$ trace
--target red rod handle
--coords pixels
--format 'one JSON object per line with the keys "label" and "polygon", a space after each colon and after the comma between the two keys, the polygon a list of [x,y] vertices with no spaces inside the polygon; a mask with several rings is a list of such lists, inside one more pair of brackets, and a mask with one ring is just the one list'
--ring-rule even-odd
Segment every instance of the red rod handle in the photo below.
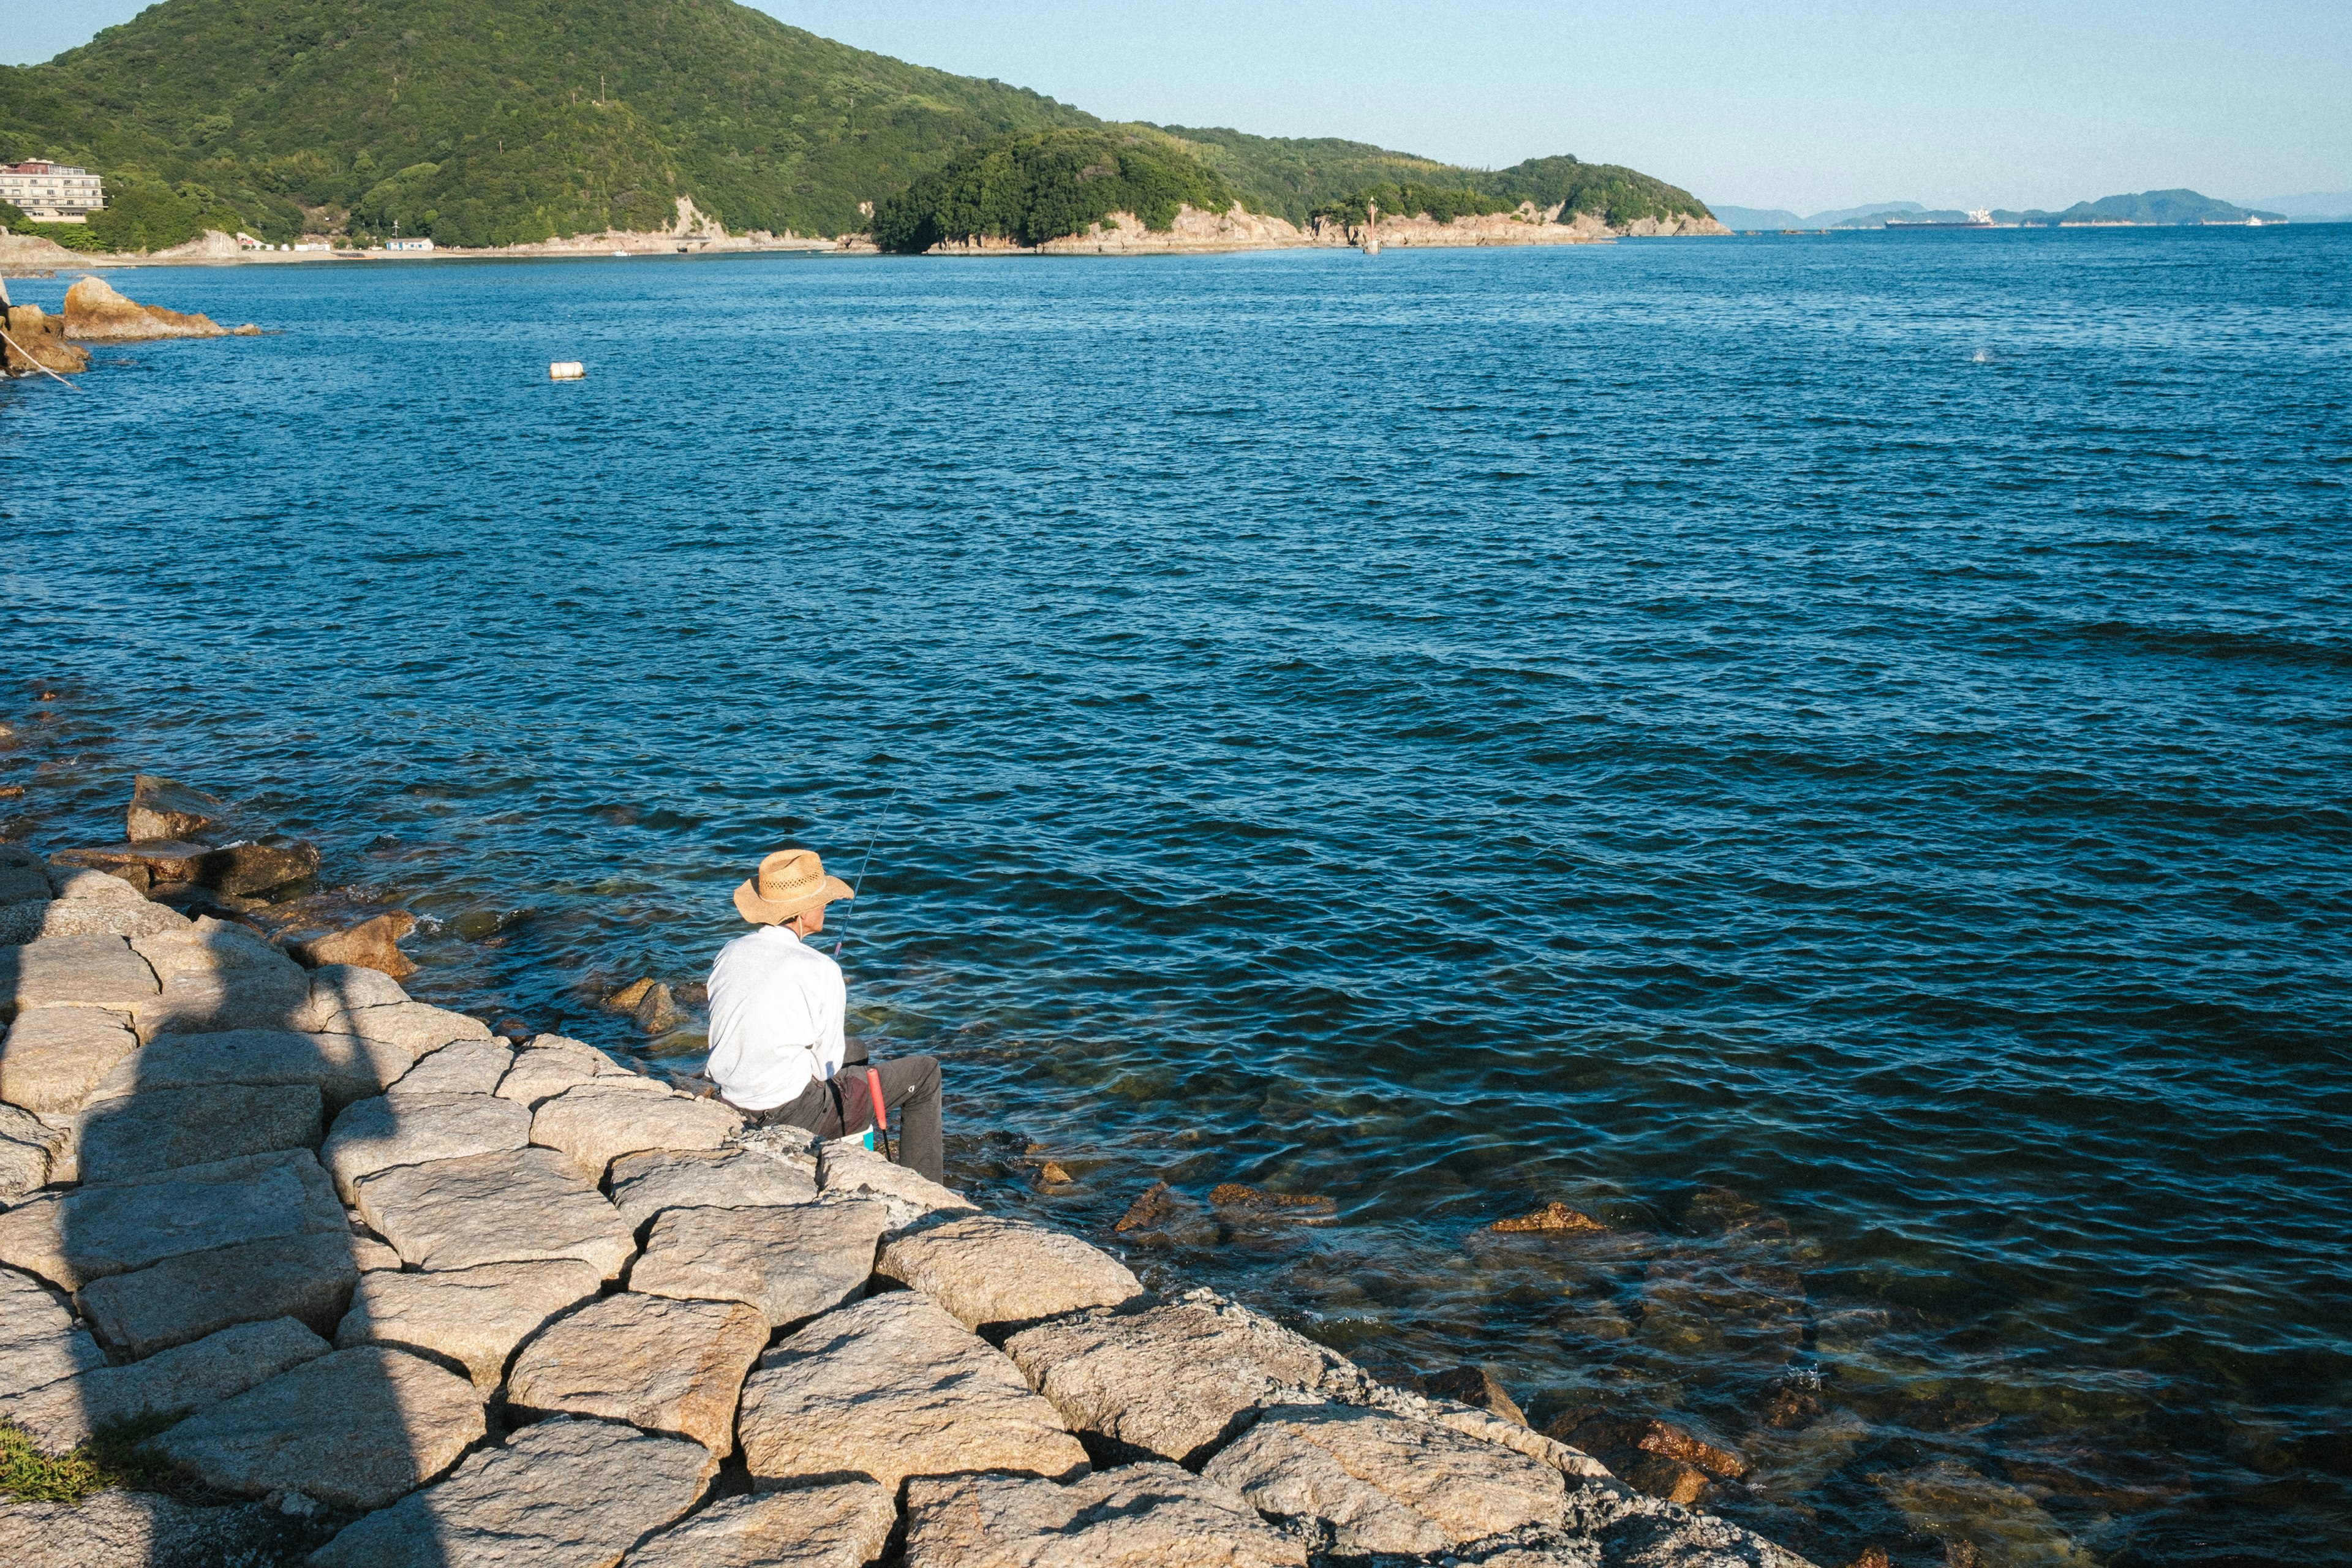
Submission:
{"label": "red rod handle", "polygon": [[877,1149],[888,1158],[887,1115],[880,1078],[877,1070],[869,1066],[866,1071],[867,1083],[872,1101],[875,1122]]}

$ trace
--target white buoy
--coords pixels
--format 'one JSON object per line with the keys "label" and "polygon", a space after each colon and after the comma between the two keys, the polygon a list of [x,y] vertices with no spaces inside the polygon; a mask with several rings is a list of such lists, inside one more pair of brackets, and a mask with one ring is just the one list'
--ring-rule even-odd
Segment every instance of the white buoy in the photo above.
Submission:
{"label": "white buoy", "polygon": [[583,362],[571,361],[551,362],[548,373],[551,381],[585,379],[585,369]]}

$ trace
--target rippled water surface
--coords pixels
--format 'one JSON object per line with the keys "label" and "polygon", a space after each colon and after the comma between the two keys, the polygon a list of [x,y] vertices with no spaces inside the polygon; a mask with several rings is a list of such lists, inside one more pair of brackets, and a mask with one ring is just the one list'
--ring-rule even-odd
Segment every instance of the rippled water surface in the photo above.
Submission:
{"label": "rippled water surface", "polygon": [[[866,1034],[947,1062],[953,1178],[1121,1248],[1148,1276],[1228,1289],[1395,1376],[1485,1359],[1539,1425],[1589,1405],[1663,1415],[1737,1450],[1753,1468],[1710,1500],[1832,1564],[1875,1542],[1916,1564],[1971,1540],[1996,1563],[2324,1563],[2351,1557],[2351,767],[2352,227],[1654,242],[1558,250],[1089,261],[656,260],[135,271],[132,295],[269,329],[262,338],[106,349],[82,387],[0,387],[0,466],[9,834],[47,846],[111,835],[134,768],[206,784],[327,850],[326,882],[420,911],[418,994],[695,1066],[698,1025],[652,1041],[597,1001],[642,974],[689,984],[735,928],[727,893],[764,849],[799,841],[850,869],[876,845],[845,957]],[[1318,1225],[1214,1205],[1223,1182],[1334,1200]],[[1485,1226],[1555,1200],[1612,1228],[1550,1242]],[[1111,1227],[1160,1178],[1152,1223]],[[14,285],[54,309],[66,279]]]}

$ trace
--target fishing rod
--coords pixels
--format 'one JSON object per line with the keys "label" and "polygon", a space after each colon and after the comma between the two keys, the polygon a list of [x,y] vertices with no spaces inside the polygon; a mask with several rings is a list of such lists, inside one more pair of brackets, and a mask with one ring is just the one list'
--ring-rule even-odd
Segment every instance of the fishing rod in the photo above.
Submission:
{"label": "fishing rod", "polygon": [[[889,1162],[897,1163],[888,1129],[887,1112],[879,1072],[869,1064],[866,1068],[866,1085],[871,1100],[874,1123],[869,1147],[877,1148]],[[877,819],[852,886],[851,909],[843,918],[843,934],[837,939],[832,955],[837,964],[845,943],[848,921],[855,914],[865,877],[879,838],[882,823]],[[899,791],[895,784],[877,816],[886,815]]]}

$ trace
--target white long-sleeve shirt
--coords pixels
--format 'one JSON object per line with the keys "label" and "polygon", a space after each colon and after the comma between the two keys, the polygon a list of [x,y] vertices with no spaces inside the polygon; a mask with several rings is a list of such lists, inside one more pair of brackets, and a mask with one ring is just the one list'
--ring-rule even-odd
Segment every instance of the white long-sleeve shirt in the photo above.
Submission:
{"label": "white long-sleeve shirt", "polygon": [[845,1060],[845,986],[837,963],[782,927],[763,925],[725,945],[717,958],[709,977],[710,1052],[706,1070],[729,1102],[746,1110],[766,1110],[797,1098],[813,1079],[831,1079]]}

